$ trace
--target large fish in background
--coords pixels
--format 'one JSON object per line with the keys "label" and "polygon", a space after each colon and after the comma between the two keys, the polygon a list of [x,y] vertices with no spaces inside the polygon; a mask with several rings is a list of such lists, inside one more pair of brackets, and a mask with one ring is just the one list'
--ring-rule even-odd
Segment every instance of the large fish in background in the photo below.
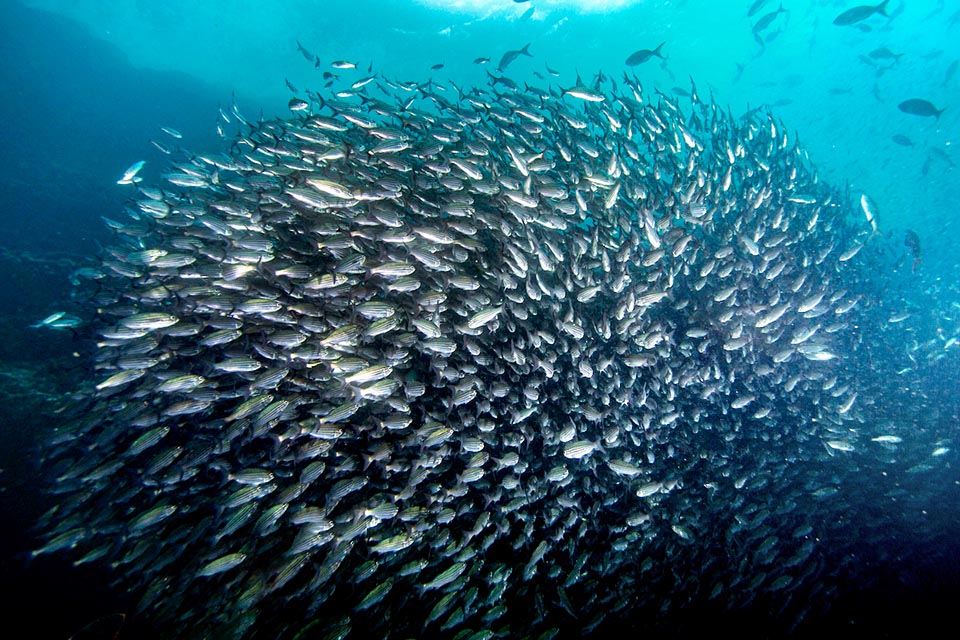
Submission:
{"label": "large fish in background", "polygon": [[170,167],[163,189],[144,184],[88,287],[100,324],[95,377],[77,419],[58,430],[44,461],[60,504],[44,518],[42,553],[68,550],[77,563],[109,563],[121,583],[138,594],[140,614],[176,637],[467,637],[554,637],[561,627],[585,632],[697,600],[735,609],[761,598],[794,621],[830,601],[818,578],[830,551],[814,540],[830,536],[817,509],[839,489],[831,459],[851,455],[882,427],[860,425],[864,396],[847,361],[861,337],[852,328],[872,302],[853,285],[876,264],[864,246],[872,231],[842,193],[823,183],[783,125],[762,110],[737,119],[693,93],[688,103],[645,95],[634,77],[563,92],[501,82],[457,93],[379,77],[356,88],[314,97],[290,118],[248,122],[237,112],[223,114],[239,127],[227,153],[192,155]]}

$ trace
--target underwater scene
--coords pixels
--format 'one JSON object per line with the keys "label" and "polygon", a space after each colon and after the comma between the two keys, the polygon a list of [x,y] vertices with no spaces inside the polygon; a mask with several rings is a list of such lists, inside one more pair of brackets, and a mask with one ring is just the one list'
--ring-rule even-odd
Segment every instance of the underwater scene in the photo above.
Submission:
{"label": "underwater scene", "polygon": [[98,639],[702,638],[915,637],[952,626],[960,585],[960,298],[955,137],[960,123],[960,4],[944,0],[344,0],[213,1],[3,0],[0,4],[0,220],[0,302],[0,597],[11,637]]}

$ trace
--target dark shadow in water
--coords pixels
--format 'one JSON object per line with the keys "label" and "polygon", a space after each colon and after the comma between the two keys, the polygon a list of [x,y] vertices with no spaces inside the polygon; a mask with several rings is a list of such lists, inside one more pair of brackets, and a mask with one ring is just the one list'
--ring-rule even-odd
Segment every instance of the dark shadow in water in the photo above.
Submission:
{"label": "dark shadow in water", "polygon": [[[217,89],[184,74],[135,69],[120,52],[71,20],[6,1],[0,3],[0,212],[0,260],[3,276],[0,292],[0,446],[0,608],[9,629],[30,629],[30,638],[67,638],[87,627],[87,634],[112,625],[114,614],[126,613],[121,638],[142,636],[128,598],[108,587],[108,574],[89,568],[75,568],[63,557],[40,557],[30,561],[28,550],[37,547],[31,528],[48,503],[38,492],[40,472],[32,448],[53,423],[45,396],[61,384],[29,381],[31,371],[54,368],[42,363],[67,362],[78,345],[73,335],[27,328],[54,310],[70,310],[68,273],[111,238],[100,216],[124,220],[123,206],[133,192],[114,183],[136,159],[149,161],[143,172],[149,182],[157,182],[169,159],[149,143],[152,138],[174,149],[181,142],[193,149],[210,151],[222,148],[215,131],[218,104],[230,102],[230,88]],[[160,126],[174,127],[184,135],[180,142],[160,131]],[[81,376],[79,367],[58,367],[65,378]]]}
{"label": "dark shadow in water", "polygon": [[[216,89],[186,74],[135,69],[116,48],[96,38],[88,29],[62,17],[3,1],[0,8],[0,113],[0,253],[6,276],[0,291],[0,345],[0,360],[15,358],[26,347],[43,349],[43,337],[23,328],[61,307],[70,290],[66,275],[83,257],[93,255],[110,237],[101,216],[124,221],[123,208],[133,189],[115,184],[122,172],[136,160],[148,160],[142,173],[149,182],[157,182],[170,159],[149,143],[152,138],[175,150],[180,142],[194,150],[214,151],[223,147],[215,131],[218,104],[231,101],[230,88]],[[161,126],[174,127],[184,135],[179,141],[160,131]]]}

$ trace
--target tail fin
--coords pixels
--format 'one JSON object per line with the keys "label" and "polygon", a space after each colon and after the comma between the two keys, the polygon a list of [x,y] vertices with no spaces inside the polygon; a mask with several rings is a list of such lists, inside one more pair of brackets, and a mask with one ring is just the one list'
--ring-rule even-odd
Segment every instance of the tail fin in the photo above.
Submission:
{"label": "tail fin", "polygon": [[661,59],[665,59],[661,52],[662,47],[665,45],[665,41],[660,44],[653,50],[653,54],[661,58]]}
{"label": "tail fin", "polygon": [[531,53],[528,50],[530,43],[527,43],[519,52],[519,54],[522,54],[531,57],[533,57]]}
{"label": "tail fin", "polygon": [[886,11],[886,7],[890,0],[883,0],[875,9],[876,12],[889,18],[889,14]]}

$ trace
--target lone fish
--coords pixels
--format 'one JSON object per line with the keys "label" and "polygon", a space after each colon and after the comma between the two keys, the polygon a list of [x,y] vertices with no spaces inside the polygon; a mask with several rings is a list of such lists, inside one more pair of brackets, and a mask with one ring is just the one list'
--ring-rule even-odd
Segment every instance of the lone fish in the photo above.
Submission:
{"label": "lone fish", "polygon": [[654,49],[643,49],[635,52],[626,59],[625,64],[629,66],[635,66],[643,63],[655,56],[660,58],[665,59],[661,52],[662,47],[666,44],[663,42]]}
{"label": "lone fish", "polygon": [[498,71],[503,72],[507,67],[510,64],[520,55],[525,55],[532,58],[532,54],[529,53],[529,48],[530,44],[529,43],[519,50],[511,50],[506,52],[502,57],[498,65]]}
{"label": "lone fish", "polygon": [[902,102],[897,106],[903,113],[925,117],[934,117],[938,119],[945,109],[938,109],[929,101],[922,99],[914,98]]}
{"label": "lone fish", "polygon": [[847,26],[855,24],[864,20],[875,14],[880,14],[889,17],[886,11],[886,6],[890,0],[885,0],[878,5],[873,6],[869,5],[863,5],[851,8],[841,13],[834,19],[833,24],[840,26]]}

